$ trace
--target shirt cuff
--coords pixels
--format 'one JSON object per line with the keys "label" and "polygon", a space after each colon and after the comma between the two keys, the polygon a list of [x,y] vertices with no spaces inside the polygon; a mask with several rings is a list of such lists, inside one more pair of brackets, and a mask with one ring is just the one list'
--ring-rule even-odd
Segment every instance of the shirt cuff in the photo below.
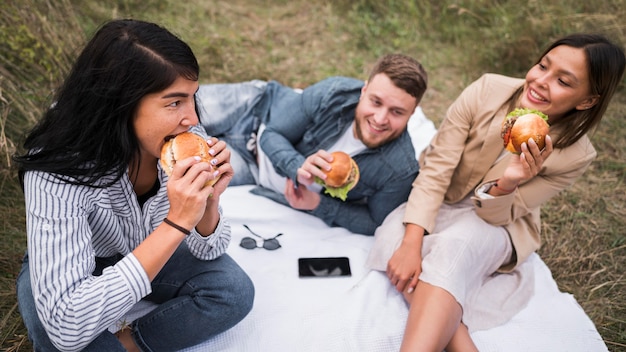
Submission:
{"label": "shirt cuff", "polygon": [[219,236],[223,231],[225,225],[223,211],[221,207],[222,206],[218,206],[218,210],[219,218],[218,223],[214,232],[207,236],[203,236],[197,231],[195,227],[191,231],[190,237],[193,237],[197,241],[204,244],[214,247],[216,243],[220,241]]}
{"label": "shirt cuff", "polygon": [[496,182],[488,182],[478,187],[475,193],[478,198],[483,199],[494,199],[494,196],[488,194],[489,189],[494,186]]}
{"label": "shirt cuff", "polygon": [[145,270],[133,253],[131,252],[118,262],[115,266],[118,271],[125,279],[133,297],[133,302],[136,302],[151,293],[151,282]]}

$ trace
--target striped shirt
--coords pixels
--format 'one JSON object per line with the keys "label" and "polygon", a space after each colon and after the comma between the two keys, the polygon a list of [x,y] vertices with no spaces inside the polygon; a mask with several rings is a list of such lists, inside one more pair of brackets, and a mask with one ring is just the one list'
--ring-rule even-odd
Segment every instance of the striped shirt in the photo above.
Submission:
{"label": "striped shirt", "polygon": [[[30,171],[25,174],[24,182],[26,205],[28,251],[32,288],[38,314],[52,342],[61,350],[76,350],[84,347],[127,312],[136,303],[151,292],[151,286],[147,274],[131,252],[162,222],[170,209],[166,191],[167,176],[158,165],[160,186],[157,194],[140,206],[127,174],[108,188],[97,188],[70,184],[59,180],[49,173]],[[194,230],[186,239],[192,254],[201,260],[213,260],[225,252],[230,241],[230,225],[223,219],[220,207],[220,220],[214,234],[204,238]],[[95,257],[110,257],[119,253],[125,257],[116,264],[105,269],[100,277],[91,275],[95,268]]]}

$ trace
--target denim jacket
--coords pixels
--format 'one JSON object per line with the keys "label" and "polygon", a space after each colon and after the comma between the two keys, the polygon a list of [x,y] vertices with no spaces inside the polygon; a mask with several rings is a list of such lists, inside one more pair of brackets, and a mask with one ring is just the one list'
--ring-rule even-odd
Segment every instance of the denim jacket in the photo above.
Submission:
{"label": "denim jacket", "polygon": [[[256,113],[267,126],[259,141],[261,147],[270,159],[278,173],[293,180],[297,180],[297,170],[304,162],[306,157],[321,149],[329,149],[352,124],[364,81],[342,77],[332,77],[319,82],[299,93],[274,81],[269,81],[260,103],[255,106]],[[419,168],[409,134],[406,130],[398,138],[378,148],[366,150],[353,157],[360,169],[360,179],[355,188],[350,191],[345,202],[322,193],[321,201],[318,207],[310,212],[331,226],[342,226],[353,232],[372,236],[376,228],[392,210],[407,200],[413,182],[417,175]],[[258,186],[252,193],[264,195],[284,204],[289,205],[283,195]]]}

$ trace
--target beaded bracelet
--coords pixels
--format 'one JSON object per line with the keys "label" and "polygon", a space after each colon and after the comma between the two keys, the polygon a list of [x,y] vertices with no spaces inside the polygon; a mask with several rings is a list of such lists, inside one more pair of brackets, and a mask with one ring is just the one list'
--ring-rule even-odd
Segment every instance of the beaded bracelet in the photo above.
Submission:
{"label": "beaded bracelet", "polygon": [[178,230],[188,236],[189,235],[191,234],[191,231],[186,229],[183,227],[177,224],[166,218],[164,218],[163,222]]}

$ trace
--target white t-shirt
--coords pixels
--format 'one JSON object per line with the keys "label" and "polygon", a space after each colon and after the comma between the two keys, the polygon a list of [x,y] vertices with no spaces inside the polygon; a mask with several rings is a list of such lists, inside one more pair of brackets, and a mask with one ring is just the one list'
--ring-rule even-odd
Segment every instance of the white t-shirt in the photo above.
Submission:
{"label": "white t-shirt", "polygon": [[[257,142],[257,152],[259,168],[259,184],[264,187],[271,189],[279,193],[283,194],[285,189],[286,178],[279,175],[275,170],[270,160]],[[341,151],[353,156],[363,151],[368,148],[359,140],[355,137],[353,132],[354,126],[354,121],[350,127],[346,129],[342,136],[327,150],[328,152]],[[314,183],[306,188],[316,192],[320,192],[323,186]],[[262,124],[259,129],[257,139],[259,140],[266,126]]]}

